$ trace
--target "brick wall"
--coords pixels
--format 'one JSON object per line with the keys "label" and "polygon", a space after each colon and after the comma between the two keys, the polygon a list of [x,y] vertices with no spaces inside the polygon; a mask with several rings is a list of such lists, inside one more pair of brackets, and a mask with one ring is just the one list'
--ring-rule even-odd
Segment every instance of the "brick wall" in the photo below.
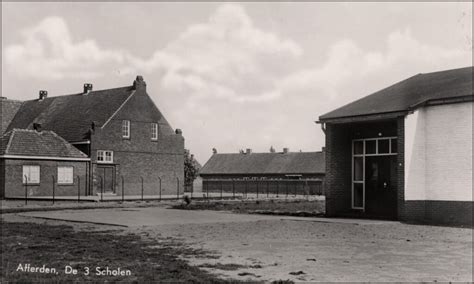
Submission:
{"label": "brick wall", "polygon": [[[9,160],[4,160],[5,165],[4,169],[5,173],[5,187],[0,190],[5,193],[5,197],[25,197],[25,187],[23,184],[23,165],[40,165],[40,183],[36,185],[28,185],[27,190],[29,196],[52,196],[53,192],[53,175],[56,182],[55,189],[55,196],[77,196],[78,188],[82,197],[86,194],[86,174],[87,162],[63,161],[28,160],[27,160],[7,159]],[[70,185],[63,185],[57,184],[57,170],[58,166],[72,166],[74,169],[74,183]],[[77,175],[81,179],[78,184]]]}
{"label": "brick wall", "polygon": [[399,154],[397,156],[397,208],[400,215],[402,213],[403,205],[403,166],[403,118],[377,121],[354,121],[341,124],[326,124],[326,175],[325,179],[326,199],[326,215],[330,216],[345,215],[364,216],[363,212],[355,211],[351,209],[351,190],[352,186],[351,182],[352,158],[352,140],[366,138],[397,136],[399,137],[397,145]]}
{"label": "brick wall", "polygon": [[[162,194],[177,194],[179,179],[179,192],[182,193],[184,189],[184,137],[180,134],[176,134],[146,92],[142,89],[138,89],[132,97],[104,128],[97,127],[91,138],[91,158],[94,164],[97,160],[97,150],[110,150],[114,152],[114,164],[116,176],[115,181],[115,191],[118,195],[122,195],[122,175],[124,179],[125,195],[141,195],[141,177],[144,181],[144,195],[159,195],[159,176],[162,181]],[[123,139],[121,129],[123,120],[130,120],[130,138]],[[159,136],[157,141],[151,141],[151,123],[159,123]],[[93,194],[99,192],[98,182],[96,171],[97,165],[93,165],[93,171],[95,177],[93,183]]]}
{"label": "brick wall", "polygon": [[326,124],[326,169],[325,184],[326,216],[336,216],[342,213],[350,210],[351,204],[351,143],[347,127],[341,124]]}
{"label": "brick wall", "polygon": [[398,151],[397,158],[397,214],[398,220],[405,220],[405,169],[405,126],[404,121],[405,123],[404,117],[399,117],[397,120],[396,132],[397,140],[397,147]]}
{"label": "brick wall", "polygon": [[474,206],[472,201],[445,201],[423,200],[409,200],[405,202],[406,221],[412,223],[432,224],[441,225],[447,225],[466,226],[473,227],[473,210]]}

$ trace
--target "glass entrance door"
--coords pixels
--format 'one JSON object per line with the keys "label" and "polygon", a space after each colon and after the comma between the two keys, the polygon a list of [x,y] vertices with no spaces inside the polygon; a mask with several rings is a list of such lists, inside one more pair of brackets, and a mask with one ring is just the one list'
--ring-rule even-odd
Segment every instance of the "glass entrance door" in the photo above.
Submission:
{"label": "glass entrance door", "polygon": [[[374,178],[385,178],[386,186],[387,188],[390,180],[390,188],[393,188],[392,193],[396,192],[395,178],[390,177],[394,175],[395,166],[394,162],[397,154],[397,137],[381,137],[379,138],[358,139],[352,140],[352,180],[351,205],[352,209],[366,210],[368,200],[371,207],[380,202],[382,206],[394,203],[391,196],[390,201],[385,201],[381,198],[376,197],[379,192],[373,190],[375,186],[370,182]],[[370,200],[367,195],[369,192]],[[376,157],[382,157],[379,159]]]}

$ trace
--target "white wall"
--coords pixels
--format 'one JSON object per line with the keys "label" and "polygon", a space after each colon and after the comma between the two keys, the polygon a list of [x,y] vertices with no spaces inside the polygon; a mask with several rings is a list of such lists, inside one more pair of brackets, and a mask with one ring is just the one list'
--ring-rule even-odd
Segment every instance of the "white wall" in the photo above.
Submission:
{"label": "white wall", "polygon": [[473,116],[473,102],[425,107],[419,109],[405,118],[405,200],[434,200],[457,201],[472,201],[472,170]]}

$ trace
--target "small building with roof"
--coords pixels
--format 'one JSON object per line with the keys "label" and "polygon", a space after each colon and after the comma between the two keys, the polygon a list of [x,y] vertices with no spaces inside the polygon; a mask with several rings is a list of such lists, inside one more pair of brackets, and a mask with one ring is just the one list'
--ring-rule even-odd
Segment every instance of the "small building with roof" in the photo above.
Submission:
{"label": "small building with roof", "polygon": [[262,194],[268,190],[274,193],[278,191],[281,193],[288,191],[291,193],[297,192],[300,194],[322,194],[325,174],[325,158],[324,151],[314,152],[290,152],[287,147],[281,152],[255,153],[248,149],[239,153],[219,153],[215,152],[201,169],[199,174],[203,181],[202,192],[211,191],[218,191],[222,189],[224,191],[250,192],[254,193],[259,190]]}
{"label": "small building with roof", "polygon": [[3,135],[1,139],[0,154],[0,197],[24,197],[26,193],[29,196],[70,196],[86,196],[87,172],[87,168],[90,158],[52,131],[48,131],[20,129],[13,129]]}
{"label": "small building with roof", "polygon": [[326,137],[326,215],[331,216],[354,216],[442,224],[472,224],[473,208],[472,184],[473,104],[473,67],[456,69],[416,75],[330,112],[318,118]]}

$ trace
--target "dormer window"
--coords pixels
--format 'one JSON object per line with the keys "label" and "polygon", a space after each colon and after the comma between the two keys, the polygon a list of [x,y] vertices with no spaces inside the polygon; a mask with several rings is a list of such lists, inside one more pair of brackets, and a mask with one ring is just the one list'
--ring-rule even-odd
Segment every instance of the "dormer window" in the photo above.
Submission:
{"label": "dormer window", "polygon": [[154,141],[158,140],[158,123],[151,123],[151,140],[155,140]]}
{"label": "dormer window", "polygon": [[123,120],[122,123],[122,137],[126,139],[130,138],[130,121],[128,120]]}

